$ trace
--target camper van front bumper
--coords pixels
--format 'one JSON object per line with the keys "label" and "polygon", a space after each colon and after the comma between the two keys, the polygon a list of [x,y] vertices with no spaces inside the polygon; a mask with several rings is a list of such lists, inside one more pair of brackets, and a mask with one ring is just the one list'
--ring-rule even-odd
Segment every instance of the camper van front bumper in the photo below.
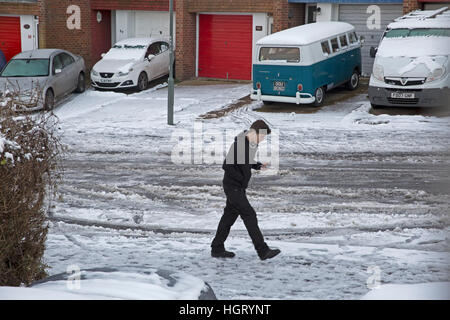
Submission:
{"label": "camper van front bumper", "polygon": [[314,103],[315,99],[315,97],[310,94],[297,92],[295,97],[282,96],[268,95],[262,95],[260,89],[256,89],[258,90],[253,90],[252,94],[250,96],[252,100],[262,101],[283,102],[288,103],[305,104],[309,104]]}

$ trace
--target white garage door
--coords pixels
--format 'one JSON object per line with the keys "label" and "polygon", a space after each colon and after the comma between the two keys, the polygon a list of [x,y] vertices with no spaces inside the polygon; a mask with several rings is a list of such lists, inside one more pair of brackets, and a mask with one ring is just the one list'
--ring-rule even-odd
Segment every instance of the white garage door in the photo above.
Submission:
{"label": "white garage door", "polygon": [[[386,26],[396,18],[402,16],[402,4],[379,4],[378,3],[375,8],[368,4],[363,5],[349,4],[341,4],[339,7],[339,21],[345,21],[355,26],[357,34],[365,37],[365,42],[362,48],[362,74],[368,76],[372,71],[373,61],[374,59],[370,57],[370,47],[378,45]],[[379,28],[376,28],[377,24],[377,19],[373,20],[374,10],[378,10],[376,7],[379,7],[380,19]]]}
{"label": "white garage door", "polygon": [[[169,25],[169,12],[163,11],[142,11],[118,10],[116,11],[115,28],[115,33],[116,37],[115,42],[128,38],[135,37],[143,37],[158,36],[169,37],[170,30]],[[174,39],[175,37],[175,14],[174,12]]]}

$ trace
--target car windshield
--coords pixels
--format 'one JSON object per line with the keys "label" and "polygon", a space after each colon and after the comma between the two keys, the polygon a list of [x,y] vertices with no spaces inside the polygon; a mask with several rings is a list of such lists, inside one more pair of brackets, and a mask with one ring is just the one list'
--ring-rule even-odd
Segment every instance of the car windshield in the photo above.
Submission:
{"label": "car windshield", "polygon": [[392,29],[388,31],[384,37],[388,38],[409,37],[424,36],[450,37],[450,28],[419,28],[415,29]]}
{"label": "car windshield", "polygon": [[260,51],[259,61],[267,61],[274,60],[290,62],[300,62],[300,48],[284,47],[262,47]]}
{"label": "car windshield", "polygon": [[41,77],[49,75],[49,59],[12,59],[9,63],[4,69],[1,74],[1,77]]}
{"label": "car windshield", "polygon": [[117,45],[117,44],[113,46],[103,58],[103,59],[116,60],[137,60],[142,59],[146,50],[147,46],[143,45],[131,45],[123,44]]}

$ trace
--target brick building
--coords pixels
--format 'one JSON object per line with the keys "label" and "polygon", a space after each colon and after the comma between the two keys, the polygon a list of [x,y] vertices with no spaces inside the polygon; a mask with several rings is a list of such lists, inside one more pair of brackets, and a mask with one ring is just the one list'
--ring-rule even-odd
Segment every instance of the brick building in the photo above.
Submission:
{"label": "brick building", "polygon": [[[311,0],[174,0],[175,16],[176,73],[178,79],[185,79],[197,76],[204,77],[239,79],[251,79],[251,58],[256,41],[267,34],[291,27],[314,21],[316,17],[318,7],[323,6],[321,20],[339,20],[340,14],[333,16],[333,7],[350,8],[348,4],[349,0],[331,0],[315,2]],[[167,36],[169,32],[169,0],[0,0],[0,48],[5,52],[8,60],[18,52],[35,48],[62,48],[81,55],[85,58],[88,68],[98,61],[102,53],[108,50],[112,44],[124,38],[157,35]],[[405,12],[419,8],[441,5],[446,1],[438,0],[368,0],[364,3],[379,2],[396,2],[400,9],[395,12],[397,16],[401,14],[401,8]],[[352,11],[347,10],[352,24]],[[339,2],[347,2],[347,7],[339,5]]]}

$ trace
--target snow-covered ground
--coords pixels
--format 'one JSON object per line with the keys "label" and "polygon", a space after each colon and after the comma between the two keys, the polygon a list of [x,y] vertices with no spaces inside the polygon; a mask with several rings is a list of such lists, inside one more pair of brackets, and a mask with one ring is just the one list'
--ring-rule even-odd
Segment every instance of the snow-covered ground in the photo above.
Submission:
{"label": "snow-covered ground", "polygon": [[[65,164],[65,178],[60,188],[61,196],[55,204],[45,257],[51,274],[65,272],[68,265],[78,264],[82,269],[109,266],[126,270],[131,267],[174,269],[199,277],[210,284],[219,299],[321,299],[360,298],[369,291],[368,279],[379,277],[382,285],[450,281],[449,252],[450,118],[415,115],[372,115],[366,97],[359,95],[347,101],[325,107],[314,113],[264,113],[256,111],[263,104],[254,102],[232,111],[224,117],[202,120],[204,132],[246,129],[254,120],[262,118],[279,131],[279,169],[254,175],[247,195],[258,213],[259,222],[270,246],[279,247],[283,254],[272,260],[260,262],[242,223],[238,218],[226,246],[237,253],[236,259],[222,261],[209,257],[209,245],[222,212],[225,200],[221,186],[222,172],[220,164],[174,164],[171,160],[172,151],[178,141],[171,136],[184,130],[192,133],[199,116],[213,110],[225,108],[248,94],[252,86],[245,84],[200,86],[177,86],[175,93],[175,126],[167,126],[167,88],[161,85],[143,92],[131,94],[89,91],[73,97],[54,111],[61,121],[63,140],[69,148]],[[212,144],[210,137],[204,136],[203,141],[206,148]]]}

